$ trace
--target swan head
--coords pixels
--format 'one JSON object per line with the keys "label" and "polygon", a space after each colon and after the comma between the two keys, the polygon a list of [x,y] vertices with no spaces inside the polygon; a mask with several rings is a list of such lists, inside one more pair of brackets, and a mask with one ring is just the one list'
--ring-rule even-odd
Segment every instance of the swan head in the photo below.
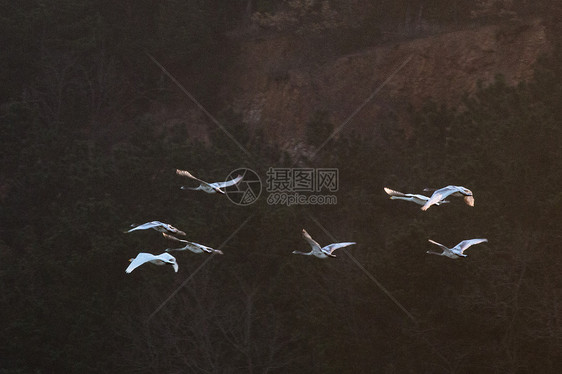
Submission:
{"label": "swan head", "polygon": [[310,255],[310,253],[303,252],[295,250],[296,251],[291,252],[294,254],[305,255]]}

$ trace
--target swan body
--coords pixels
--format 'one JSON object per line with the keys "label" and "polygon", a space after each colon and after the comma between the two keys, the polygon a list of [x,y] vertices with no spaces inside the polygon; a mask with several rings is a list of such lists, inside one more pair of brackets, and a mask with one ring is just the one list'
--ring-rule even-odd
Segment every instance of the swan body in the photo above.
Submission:
{"label": "swan body", "polygon": [[169,264],[173,266],[175,272],[178,272],[178,265],[175,258],[171,255],[167,253],[163,253],[159,255],[155,255],[148,253],[144,253],[140,252],[134,259],[130,259],[131,263],[130,264],[125,271],[127,273],[131,273],[135,269],[140,266],[148,262],[157,265],[162,265]]}
{"label": "swan body", "polygon": [[184,247],[178,248],[170,248],[166,249],[166,252],[175,251],[181,251],[188,250],[195,253],[204,253],[202,252],[212,253],[223,254],[223,252],[219,250],[200,244],[180,239],[170,235],[163,233],[165,238],[184,243]]}
{"label": "swan body", "polygon": [[222,189],[227,187],[232,186],[240,182],[244,178],[240,175],[233,179],[223,182],[219,182],[209,183],[202,180],[194,176],[188,171],[176,169],[176,174],[190,178],[196,180],[201,184],[199,186],[194,188],[185,186],[182,186],[181,189],[201,190],[207,193],[217,193],[226,194]]}
{"label": "swan body", "polygon": [[[474,199],[472,191],[466,188],[461,186],[456,186],[450,185],[448,186],[434,191],[434,192],[427,202],[420,208],[425,211],[431,206],[436,204],[444,199],[449,196],[459,196],[463,197],[466,204],[472,207],[474,206]],[[431,189],[425,189],[427,191]]]}
{"label": "swan body", "polygon": [[356,244],[355,242],[347,242],[335,243],[322,247],[315,241],[312,238],[303,228],[302,232],[303,238],[309,243],[311,247],[311,251],[309,252],[293,251],[292,254],[311,255],[315,256],[319,258],[336,257],[333,252],[337,249]]}
{"label": "swan body", "polygon": [[[393,190],[389,188],[385,187],[384,189],[386,193],[390,196],[390,199],[395,199],[409,201],[423,206],[430,198],[430,197],[424,195],[416,194],[403,193]],[[438,205],[445,203],[447,203],[450,201],[444,200],[434,203]]]}
{"label": "swan body", "polygon": [[449,257],[453,259],[457,259],[461,257],[468,257],[464,253],[464,251],[473,245],[489,241],[486,239],[470,239],[468,240],[464,240],[460,242],[453,248],[449,248],[439,243],[432,240],[428,240],[429,242],[438,246],[442,249],[442,252],[428,251],[425,253]]}
{"label": "swan body", "polygon": [[140,230],[153,229],[164,234],[165,233],[173,233],[186,236],[185,232],[178,229],[169,224],[158,221],[153,221],[140,225],[139,225],[125,232],[125,233],[129,233],[133,231]]}

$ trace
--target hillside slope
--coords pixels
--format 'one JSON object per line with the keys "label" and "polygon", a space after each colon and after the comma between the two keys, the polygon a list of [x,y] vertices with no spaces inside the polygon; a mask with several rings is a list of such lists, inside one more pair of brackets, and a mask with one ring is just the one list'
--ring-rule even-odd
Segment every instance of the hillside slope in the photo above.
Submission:
{"label": "hillside slope", "polygon": [[496,74],[503,74],[510,85],[532,78],[534,63],[539,55],[549,49],[544,26],[540,20],[534,19],[480,27],[419,38],[383,42],[352,54],[338,55],[337,48],[329,45],[329,40],[314,41],[298,35],[284,35],[242,41],[236,59],[224,88],[224,97],[251,127],[266,129],[267,134],[281,143],[300,142],[305,126],[317,112],[324,112],[329,122],[338,126],[399,66],[411,56],[409,63],[395,75],[354,120],[350,126],[364,133],[376,132],[377,120],[383,112],[398,116],[407,127],[404,108],[410,104],[417,106],[429,99],[453,105],[459,102],[465,92],[473,92],[479,82],[491,82]]}

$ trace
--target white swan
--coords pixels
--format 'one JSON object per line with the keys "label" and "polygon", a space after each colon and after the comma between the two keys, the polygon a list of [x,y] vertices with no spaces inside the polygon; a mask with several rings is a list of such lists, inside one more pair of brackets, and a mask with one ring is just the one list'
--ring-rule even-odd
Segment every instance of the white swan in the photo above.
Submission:
{"label": "white swan", "polygon": [[163,233],[163,235],[165,238],[184,243],[186,246],[179,248],[169,248],[165,250],[166,252],[175,251],[181,251],[188,250],[195,253],[204,253],[202,252],[212,253],[223,254],[223,252],[219,250],[214,249],[210,247],[196,243],[174,237],[174,236]]}
{"label": "white swan", "polygon": [[311,246],[312,250],[309,252],[294,251],[291,253],[296,254],[307,255],[311,255],[315,256],[319,258],[336,257],[333,252],[337,249],[356,244],[355,242],[347,242],[335,243],[322,247],[315,241],[312,238],[303,228],[302,233],[303,237]]}
{"label": "white swan", "polygon": [[[384,187],[385,192],[390,195],[390,199],[396,199],[414,202],[419,205],[423,205],[431,198],[425,195],[415,194],[407,194],[396,191],[386,187]],[[438,205],[450,202],[446,200],[442,200],[434,204]]]}
{"label": "white swan", "polygon": [[[464,200],[466,204],[472,207],[474,206],[474,199],[472,191],[464,187],[460,186],[455,186],[452,185],[436,190],[425,204],[421,208],[424,212],[431,206],[440,202],[448,196],[464,196]],[[429,191],[432,189],[426,189],[423,191]]]}
{"label": "white swan", "polygon": [[148,262],[152,263],[156,265],[160,265],[171,264],[173,267],[175,272],[178,272],[178,265],[175,258],[171,255],[167,253],[163,253],[159,255],[155,255],[148,253],[139,253],[134,259],[130,259],[131,263],[130,264],[125,271],[130,274],[134,269]]}
{"label": "white swan", "polygon": [[190,172],[183,170],[176,169],[176,174],[188,177],[195,180],[201,184],[199,186],[194,188],[183,186],[180,188],[182,189],[201,190],[208,193],[217,193],[226,194],[222,189],[236,184],[241,181],[243,177],[239,175],[235,178],[231,180],[223,182],[219,182],[209,183],[202,180],[193,176]]}
{"label": "white swan", "polygon": [[453,259],[457,259],[461,257],[468,257],[464,253],[465,250],[470,247],[470,246],[489,241],[486,239],[476,239],[464,240],[459,243],[453,248],[449,248],[441,244],[429,239],[429,242],[438,246],[443,250],[442,252],[428,251],[425,253],[449,257]]}
{"label": "white swan", "polygon": [[165,233],[169,232],[181,235],[186,235],[186,233],[176,228],[169,224],[158,221],[153,221],[137,226],[123,233],[129,233],[133,231],[140,230],[153,229],[164,234]]}

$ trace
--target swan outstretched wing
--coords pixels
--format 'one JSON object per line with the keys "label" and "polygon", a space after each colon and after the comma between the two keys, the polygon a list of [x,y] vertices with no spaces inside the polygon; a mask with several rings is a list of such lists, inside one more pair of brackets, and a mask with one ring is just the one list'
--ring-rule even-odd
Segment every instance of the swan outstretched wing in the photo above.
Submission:
{"label": "swan outstretched wing", "polygon": [[[163,224],[162,227],[163,229],[173,233],[185,236],[186,234],[186,233],[174,227],[169,224]],[[161,231],[163,235],[165,232],[165,231]]]}
{"label": "swan outstretched wing", "polygon": [[[471,190],[461,186],[450,185],[435,191],[427,202],[423,205],[421,209],[425,211],[432,205],[436,204],[437,205],[448,202],[444,200],[447,196],[463,196],[466,204],[474,208],[474,198]],[[427,188],[423,190],[425,191],[432,190]]]}
{"label": "swan outstretched wing", "polygon": [[[466,195],[464,190],[471,192],[469,190],[462,187],[454,186],[450,185],[440,189],[436,190],[429,199],[422,207],[421,209],[425,211],[432,205],[437,204],[448,196],[457,192],[462,193],[460,194]],[[466,202],[466,197],[465,200]]]}
{"label": "swan outstretched wing", "polygon": [[396,191],[386,187],[384,187],[384,191],[390,196],[406,197],[406,194]]}
{"label": "swan outstretched wing", "polygon": [[198,178],[194,176],[188,171],[184,170],[176,169],[176,174],[181,176],[185,176],[197,181],[202,185],[196,188],[191,188],[183,186],[182,185],[182,189],[188,188],[189,189],[203,189],[200,187],[204,186],[217,192],[224,194],[224,192],[219,188],[215,187],[212,183],[209,183]]}
{"label": "swan outstretched wing", "polygon": [[161,253],[153,258],[157,261],[161,261],[160,265],[161,264],[164,263],[169,264],[173,266],[176,273],[178,272],[178,264],[175,257],[168,253]]}
{"label": "swan outstretched wing", "polygon": [[302,232],[303,238],[308,242],[311,247],[313,252],[317,253],[321,252],[321,246],[306,232],[307,231],[303,229]]}
{"label": "swan outstretched wing", "polygon": [[183,251],[188,250],[194,253],[203,253],[203,251],[200,247],[193,245],[193,243],[185,241],[184,246],[179,248],[168,248],[164,251],[168,252],[179,251]]}
{"label": "swan outstretched wing", "polygon": [[435,191],[429,199],[421,208],[424,211],[428,209],[431,206],[437,203],[453,193],[456,192],[456,188],[455,190],[448,188],[452,186],[449,186]]}
{"label": "swan outstretched wing", "polygon": [[172,235],[166,233],[162,233],[163,236],[167,239],[168,239],[180,242],[187,242],[186,240],[180,239]]}
{"label": "swan outstretched wing", "polygon": [[220,189],[235,185],[236,184],[240,182],[243,178],[243,176],[239,175],[237,177],[231,180],[223,182],[217,182],[209,184],[212,186],[212,187]]}
{"label": "swan outstretched wing", "polygon": [[355,242],[341,242],[339,243],[333,243],[324,247],[320,250],[323,250],[321,251],[329,255],[332,255],[333,252],[338,249],[341,248],[356,244]]}
{"label": "swan outstretched wing", "polygon": [[198,253],[206,252],[209,253],[214,253],[223,254],[223,252],[201,244],[193,242],[185,241],[184,242],[184,247],[180,248],[172,248],[166,249],[167,252],[172,251],[177,251],[190,250],[191,252]]}
{"label": "swan outstretched wing", "polygon": [[385,187],[384,189],[387,194],[392,197],[407,198],[413,199],[417,199],[421,200],[425,202],[426,201],[430,198],[424,195],[416,194],[404,193],[390,189],[390,188]]}
{"label": "swan outstretched wing", "polygon": [[187,177],[196,181],[203,185],[208,186],[212,188],[211,185],[207,182],[200,179],[191,174],[189,171],[185,170],[176,169],[176,174],[178,175]]}
{"label": "swan outstretched wing", "polygon": [[223,252],[219,250],[197,243],[185,240],[163,233],[163,235],[165,238],[184,243],[184,247],[180,248],[170,248],[166,249],[166,252],[174,251],[178,251],[189,250],[195,253],[203,253],[201,252],[214,253],[223,254]]}
{"label": "swan outstretched wing", "polygon": [[176,174],[178,175],[187,177],[202,183],[207,183],[196,177],[192,175],[189,171],[185,170],[176,169]]}
{"label": "swan outstretched wing", "polygon": [[152,221],[139,225],[138,225],[127,231],[125,231],[125,233],[129,233],[133,231],[140,230],[144,230],[154,228],[162,225],[162,222],[158,221]]}
{"label": "swan outstretched wing", "polygon": [[190,246],[193,248],[197,248],[205,252],[210,253],[214,253],[223,254],[223,252],[219,250],[212,248],[208,246],[193,242],[188,242],[188,244],[185,244]]}
{"label": "swan outstretched wing", "polygon": [[467,249],[471,246],[474,245],[485,242],[488,242],[488,240],[483,238],[479,239],[476,239],[464,240],[457,244],[457,245],[452,249],[459,252],[462,254]]}
{"label": "swan outstretched wing", "polygon": [[124,232],[127,233],[137,230],[140,230],[153,229],[157,231],[162,232],[163,234],[167,231],[182,235],[187,235],[182,231],[176,228],[169,224],[158,221],[152,221],[147,223],[140,225],[137,226],[132,229]]}
{"label": "swan outstretched wing", "polygon": [[173,266],[175,272],[178,272],[178,265],[175,258],[171,255],[167,253],[163,253],[159,255],[153,255],[149,253],[139,253],[136,258],[129,260],[131,261],[130,265],[126,268],[126,273],[131,273],[133,270],[147,262],[152,262],[156,264],[160,264],[161,265],[167,263]]}
{"label": "swan outstretched wing", "polygon": [[[430,198],[430,197],[424,195],[418,194],[403,193],[398,191],[393,190],[389,188],[385,187],[384,189],[386,193],[390,196],[390,199],[396,199],[410,201],[420,205],[424,205]],[[439,201],[434,204],[439,205],[449,201]]]}
{"label": "swan outstretched wing", "polygon": [[163,253],[154,257],[156,258],[154,259],[162,261],[173,266],[175,272],[178,272],[178,268],[179,268],[176,260],[174,256],[173,256],[168,253]]}
{"label": "swan outstretched wing", "polygon": [[135,258],[130,260],[131,262],[125,271],[127,272],[125,273],[131,273],[133,270],[149,261],[154,260],[155,256],[151,254],[147,253],[139,253]]}
{"label": "swan outstretched wing", "polygon": [[451,250],[447,247],[441,244],[430,239],[428,239],[429,242],[438,246],[445,251],[449,251]]}

